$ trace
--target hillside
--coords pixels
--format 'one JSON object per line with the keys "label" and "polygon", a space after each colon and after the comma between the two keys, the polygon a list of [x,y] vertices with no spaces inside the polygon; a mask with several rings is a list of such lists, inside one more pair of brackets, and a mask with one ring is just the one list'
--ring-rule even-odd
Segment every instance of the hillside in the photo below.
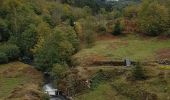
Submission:
{"label": "hillside", "polygon": [[0,0],[0,99],[5,100],[48,100],[52,99],[71,100],[123,100],[169,100],[170,89],[169,85],[170,81],[169,77],[170,73],[170,6],[170,0]]}
{"label": "hillside", "polygon": [[[101,61],[105,59],[108,60],[114,60],[112,61],[120,60],[129,59],[133,61],[147,62],[151,62],[155,61],[159,62],[165,60],[170,60],[169,57],[169,51],[165,52],[167,50],[170,48],[170,44],[169,46],[170,41],[169,39],[165,40],[164,40],[157,38],[149,38],[147,39],[143,37],[133,35],[129,35],[125,37],[116,37],[112,36],[104,38],[99,38],[98,42],[97,40],[96,42],[92,48],[89,48],[81,50],[80,52],[73,56],[75,63],[83,65],[83,61],[84,63],[88,63],[99,60],[99,62],[101,58]],[[164,50],[164,54],[162,54],[162,53]],[[167,57],[165,56],[163,55],[167,55]],[[110,38],[111,37],[113,38]]]}
{"label": "hillside", "polygon": [[[147,38],[131,35],[124,37],[103,37],[98,40],[93,47],[86,49],[81,50],[80,52],[73,56],[73,60],[76,65],[77,73],[80,78],[92,80],[91,87],[84,94],[79,93],[75,96],[75,100],[104,100],[102,99],[109,100],[133,100],[131,99],[138,100],[146,99],[153,100],[168,100],[170,91],[169,85],[170,79],[169,81],[170,65],[162,65],[157,63],[160,59],[159,57],[162,56],[161,60],[169,60],[170,55],[167,51],[163,53],[168,56],[165,57],[161,54],[157,53],[170,48],[170,40],[164,40],[157,38],[151,39]],[[123,61],[127,58],[134,61],[144,62],[145,64],[143,65],[145,76],[146,74],[147,78],[143,80],[133,80],[133,74],[134,67],[126,67],[122,65],[115,65],[116,61]],[[101,63],[104,61],[115,61],[111,64],[107,64]],[[101,64],[96,64],[96,62]]]}
{"label": "hillside", "polygon": [[42,74],[36,70],[31,66],[26,64],[24,64],[20,62],[12,62],[8,64],[4,64],[0,65],[0,99],[3,100],[25,100],[23,99],[32,100],[40,100],[43,95],[41,91],[40,85],[42,84],[43,80]]}

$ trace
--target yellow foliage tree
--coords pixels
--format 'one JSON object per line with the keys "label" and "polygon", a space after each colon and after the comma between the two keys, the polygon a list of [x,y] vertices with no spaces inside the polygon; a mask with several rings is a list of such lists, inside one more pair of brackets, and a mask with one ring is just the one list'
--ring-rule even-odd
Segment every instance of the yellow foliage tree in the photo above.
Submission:
{"label": "yellow foliage tree", "polygon": [[33,50],[32,48],[32,52],[35,53],[36,53],[37,49],[42,48],[45,41],[45,38],[50,35],[51,35],[51,30],[48,24],[44,22],[41,22],[38,26],[36,30],[37,32],[37,43],[34,48]]}

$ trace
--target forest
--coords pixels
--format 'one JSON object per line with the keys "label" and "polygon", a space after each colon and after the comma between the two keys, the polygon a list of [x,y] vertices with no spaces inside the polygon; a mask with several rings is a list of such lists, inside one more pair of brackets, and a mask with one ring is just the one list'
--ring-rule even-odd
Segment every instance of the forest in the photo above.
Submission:
{"label": "forest", "polygon": [[[62,100],[144,100],[170,100],[170,86],[170,0],[86,0],[0,0],[0,99],[5,100],[53,100],[51,96],[43,92],[42,86],[45,84],[43,75],[48,74],[51,80],[50,83],[56,88],[62,92]],[[125,67],[124,63],[127,59],[131,61],[130,67]]]}

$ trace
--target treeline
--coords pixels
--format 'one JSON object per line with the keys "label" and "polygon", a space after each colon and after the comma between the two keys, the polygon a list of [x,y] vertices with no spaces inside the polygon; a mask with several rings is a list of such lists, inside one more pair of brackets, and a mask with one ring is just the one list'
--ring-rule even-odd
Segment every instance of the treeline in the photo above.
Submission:
{"label": "treeline", "polygon": [[143,33],[147,35],[154,36],[163,35],[167,35],[167,37],[170,33],[170,5],[169,7],[170,1],[168,0],[163,0],[165,1],[159,0],[145,0],[139,5],[133,5],[126,7],[124,11],[124,15],[125,19],[127,19],[136,23],[137,27],[138,33]]}
{"label": "treeline", "polygon": [[66,3],[71,5],[74,6],[79,7],[83,7],[87,6],[91,8],[94,14],[99,13],[101,8],[103,8],[107,11],[112,11],[113,9],[120,10],[120,11],[125,7],[131,4],[136,4],[141,2],[141,0],[118,0],[120,1],[112,0],[59,0],[63,3]]}
{"label": "treeline", "polygon": [[94,13],[95,14],[99,12],[101,8],[105,8],[107,12],[108,11],[112,11],[112,4],[106,0],[61,0],[62,3],[66,3],[71,5],[74,6],[79,7],[83,7],[87,6],[91,8]]}

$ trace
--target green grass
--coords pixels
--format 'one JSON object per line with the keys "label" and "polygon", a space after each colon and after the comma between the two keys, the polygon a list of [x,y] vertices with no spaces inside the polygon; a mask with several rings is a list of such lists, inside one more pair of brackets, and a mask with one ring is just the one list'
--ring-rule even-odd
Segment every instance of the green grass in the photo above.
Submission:
{"label": "green grass", "polygon": [[0,65],[0,100],[4,100],[4,98],[8,97],[15,88],[24,84],[28,84],[32,82],[36,83],[37,82],[41,80],[39,73],[37,72],[33,69],[29,65],[21,63],[22,62],[11,62],[13,63],[5,64]]}
{"label": "green grass", "polygon": [[[170,70],[164,70],[160,69],[160,65],[152,67],[150,66],[145,66],[145,70],[149,70],[148,71],[144,73],[149,77],[145,80],[137,80],[139,81],[129,80],[128,76],[129,77],[131,77],[131,69],[130,71],[128,67],[127,69],[124,73],[120,73],[116,75],[118,76],[114,76],[113,80],[107,81],[103,81],[97,83],[99,84],[95,86],[98,86],[89,91],[79,95],[75,96],[76,99],[74,100],[141,100],[145,98],[147,98],[147,96],[153,96],[152,99],[155,98],[153,97],[158,98],[153,100],[168,100],[169,97],[170,99],[169,93],[170,95],[170,78],[169,76]],[[164,77],[161,75],[159,74],[161,73],[165,73]],[[121,67],[118,69],[123,70],[125,68]],[[117,70],[117,72],[121,72],[118,70]],[[105,70],[106,72],[108,71],[106,70]],[[143,95],[144,94],[146,95]]]}
{"label": "green grass", "polygon": [[[132,99],[139,100],[144,96],[139,94],[141,93],[141,92],[145,94],[152,95],[158,98],[158,100],[168,100],[170,92],[170,80],[169,73],[170,66],[156,64],[153,66],[145,66],[143,67],[147,69],[145,74],[149,77],[147,80],[135,81],[128,80],[131,75],[131,73],[130,68],[124,68],[128,70],[124,73],[113,80],[105,83],[102,82],[93,90],[87,92],[79,95],[75,97],[76,99],[74,100],[129,100],[127,99],[132,100]],[[139,38],[139,36],[129,35],[130,36],[123,37],[119,37],[114,39],[102,40],[97,41],[93,47],[81,50],[80,52],[73,56],[75,62],[76,62],[76,60],[80,67],[85,65],[82,65],[87,63],[88,62],[98,60],[97,56],[98,57],[105,60],[122,60],[126,58],[128,58],[135,61],[153,61],[157,59],[158,55],[157,53],[163,49],[167,49],[170,48],[170,40],[162,40],[155,37],[156,38]],[[88,70],[106,69],[113,70],[113,67],[99,66],[91,66],[86,68],[90,69]],[[122,70],[125,69],[122,67],[118,67]],[[164,77],[161,73],[165,73]]]}
{"label": "green grass", "polygon": [[126,98],[126,97],[119,95],[119,97],[115,91],[113,91],[113,89],[110,85],[110,84],[105,83],[107,84],[101,84],[94,90],[88,93],[86,93],[82,95],[76,97],[75,100],[129,100],[127,99]]}
{"label": "green grass", "polygon": [[155,38],[151,38],[147,39],[143,38],[139,38],[138,36],[129,35],[131,36],[124,37],[120,37],[115,39],[103,40],[97,41],[93,47],[88,49],[84,49],[74,56],[77,57],[79,59],[84,57],[88,57],[93,54],[95,55],[99,55],[104,57],[108,59],[115,60],[121,60],[127,58],[132,59],[130,60],[140,61],[147,60],[145,61],[151,60],[151,61],[156,59],[157,52],[162,49],[170,48],[170,40],[162,40]]}
{"label": "green grass", "polygon": [[18,85],[23,84],[26,79],[20,77],[18,78],[1,78],[0,81],[1,84],[0,89],[1,93],[0,91],[0,98],[6,97],[11,93],[13,89],[17,87]]}

